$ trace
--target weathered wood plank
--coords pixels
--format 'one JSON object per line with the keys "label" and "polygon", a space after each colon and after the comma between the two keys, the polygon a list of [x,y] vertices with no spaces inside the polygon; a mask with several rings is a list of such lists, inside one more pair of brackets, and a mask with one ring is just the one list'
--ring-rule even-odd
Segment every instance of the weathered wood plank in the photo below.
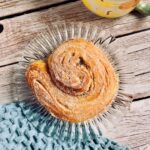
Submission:
{"label": "weathered wood plank", "polygon": [[[0,17],[3,17],[11,15],[18,13],[22,13],[30,10],[33,10],[47,6],[54,5],[52,4],[57,4],[59,3],[68,1],[68,2],[71,0],[1,0],[0,3]],[[149,0],[144,0],[145,2],[149,2]]]}
{"label": "weathered wood plank", "polygon": [[150,16],[146,17],[140,16],[136,14],[130,14],[118,19],[107,19],[99,17],[95,15],[89,11],[82,5],[80,1],[72,3],[69,3],[63,6],[59,6],[54,9],[49,9],[45,11],[28,14],[13,18],[0,21],[0,23],[4,25],[4,30],[0,35],[0,51],[1,59],[0,66],[15,62],[18,56],[18,52],[24,49],[25,45],[34,37],[35,37],[36,33],[40,31],[46,27],[46,25],[52,22],[65,20],[68,21],[76,21],[91,22],[100,26],[101,26],[102,29],[106,29],[110,30],[112,34],[116,35],[120,35],[129,33],[145,29],[150,28]]}
{"label": "weathered wood plank", "polygon": [[0,68],[0,103],[6,103],[11,102],[15,100],[15,96],[18,95],[13,92],[15,92],[14,77],[15,77],[14,75],[16,67],[16,65],[11,65],[9,66],[5,66],[7,67]]}
{"label": "weathered wood plank", "polygon": [[26,12],[27,11],[32,10],[43,7],[45,6],[54,4],[66,1],[68,0],[1,0],[0,3],[0,17],[2,17],[15,14],[18,13]]}
{"label": "weathered wood plank", "polygon": [[118,39],[114,45],[117,50],[117,48],[119,49],[119,53],[122,53],[122,55],[126,55],[127,60],[126,60],[122,58],[121,60],[125,67],[123,68],[126,70],[128,70],[128,72],[133,72],[131,73],[135,76],[133,80],[130,81],[130,85],[127,85],[126,89],[127,93],[131,93],[134,99],[150,96],[150,30],[143,32],[130,35],[131,36],[126,36]]}
{"label": "weathered wood plank", "polygon": [[150,106],[150,98],[142,101],[137,101],[132,103],[131,106],[130,111],[126,114],[124,115],[123,119],[119,123],[115,125],[115,128],[111,129],[106,129],[105,135],[118,142],[124,145],[128,145],[131,149],[136,150],[149,150],[150,148]]}

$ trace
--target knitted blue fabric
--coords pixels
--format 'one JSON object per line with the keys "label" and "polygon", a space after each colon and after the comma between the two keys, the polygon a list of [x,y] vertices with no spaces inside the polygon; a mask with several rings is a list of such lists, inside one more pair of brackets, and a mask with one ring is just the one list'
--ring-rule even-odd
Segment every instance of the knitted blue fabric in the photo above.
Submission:
{"label": "knitted blue fabric", "polygon": [[110,140],[101,136],[102,137],[98,137],[99,141],[94,141],[94,139],[90,141],[80,141],[76,143],[70,141],[68,142],[63,142],[57,139],[50,137],[45,136],[43,133],[38,132],[26,118],[22,112],[20,107],[19,107],[18,103],[12,103],[10,104],[4,105],[0,105],[0,150],[129,150],[129,148],[120,146],[117,143]]}

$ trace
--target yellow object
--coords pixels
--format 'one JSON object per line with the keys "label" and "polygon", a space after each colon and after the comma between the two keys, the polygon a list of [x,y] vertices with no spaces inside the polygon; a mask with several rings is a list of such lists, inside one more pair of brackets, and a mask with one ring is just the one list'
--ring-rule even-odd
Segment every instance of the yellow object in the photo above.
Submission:
{"label": "yellow object", "polygon": [[[91,11],[99,16],[105,17],[108,18],[114,18],[122,16],[127,14],[133,10],[138,5],[139,8],[139,4],[140,0],[82,0],[83,4]],[[149,6],[149,4],[145,4],[147,5],[148,8]],[[143,11],[144,13],[144,10]]]}

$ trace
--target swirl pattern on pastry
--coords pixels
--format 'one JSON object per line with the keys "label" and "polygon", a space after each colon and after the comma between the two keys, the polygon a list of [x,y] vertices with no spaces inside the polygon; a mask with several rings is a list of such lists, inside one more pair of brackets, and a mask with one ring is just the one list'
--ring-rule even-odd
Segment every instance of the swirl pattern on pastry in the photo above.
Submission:
{"label": "swirl pattern on pastry", "polygon": [[36,61],[29,65],[27,69],[26,74],[27,82],[34,92],[35,95],[40,103],[45,106],[46,109],[60,119],[74,123],[82,122],[94,117],[105,110],[113,101],[117,93],[119,85],[119,80],[115,70],[102,50],[96,47],[94,44],[83,39],[74,39],[65,42],[58,47],[53,53],[49,55],[48,60],[40,60]]}

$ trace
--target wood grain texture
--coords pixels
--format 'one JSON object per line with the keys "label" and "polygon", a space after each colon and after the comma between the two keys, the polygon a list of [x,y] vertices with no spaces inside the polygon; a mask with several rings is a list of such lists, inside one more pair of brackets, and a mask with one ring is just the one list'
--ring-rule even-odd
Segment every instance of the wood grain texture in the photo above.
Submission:
{"label": "wood grain texture", "polygon": [[[149,78],[150,64],[150,30],[147,29],[150,29],[150,17],[145,17],[134,14],[131,14],[118,19],[107,19],[98,17],[90,12],[79,2],[75,2],[73,3],[69,3],[62,6],[59,6],[54,9],[49,9],[41,12],[37,12],[30,14],[24,15],[10,19],[0,21],[0,23],[4,25],[4,31],[0,35],[1,40],[0,41],[0,55],[1,57],[0,64],[2,71],[2,76],[4,75],[4,80],[2,80],[1,85],[3,82],[8,83],[1,88],[1,93],[4,93],[5,90],[10,83],[11,85],[10,78],[8,82],[3,73],[3,68],[2,66],[10,64],[18,61],[19,54],[22,52],[26,44],[32,39],[36,36],[36,34],[46,28],[52,22],[65,20],[68,21],[77,21],[90,22],[99,25],[102,29],[106,29],[111,33],[117,36],[123,35],[127,35],[131,33],[143,30],[147,30],[147,31],[123,37],[118,39],[118,43],[121,42],[121,45],[117,45],[122,52],[128,54],[129,61],[127,62],[127,66],[129,70],[133,72],[136,76],[134,80],[132,81],[131,86],[127,86],[127,92],[131,93],[134,98],[139,98],[147,96],[150,96],[150,82]],[[7,101],[12,100],[8,89],[8,94],[6,102]],[[7,72],[5,74],[9,74],[9,70],[6,69]]]}
{"label": "wood grain texture", "polygon": [[45,6],[54,4],[66,1],[68,0],[0,0],[0,17],[2,17],[15,14],[18,13],[20,13],[35,9],[40,8]]}
{"label": "wood grain texture", "polygon": [[[113,47],[114,45],[116,49],[119,49],[119,54],[120,52],[122,56],[126,56],[121,59],[121,62],[125,65],[124,69],[127,70],[132,73],[135,77],[130,81],[130,84],[127,84],[125,87],[126,92],[134,98],[140,98],[150,96],[150,37],[150,30],[147,31],[138,33],[122,37],[117,39],[112,46]],[[12,76],[12,72],[16,72],[14,70],[16,66],[17,65],[11,65],[4,67],[0,67],[0,85],[1,89],[0,96],[0,101],[3,101],[4,94],[6,96],[5,100],[7,101],[5,102],[11,101],[14,99],[10,93],[12,93],[13,92],[11,87],[9,86],[13,84],[13,80],[11,80]],[[1,54],[1,60],[3,60],[3,56],[6,63],[7,65],[9,59],[11,61],[10,57],[4,57],[6,56]],[[16,56],[15,55],[15,52],[10,53],[9,49],[7,54],[11,54],[8,56],[10,56],[14,55],[12,58],[12,60],[18,57]],[[16,53],[17,54],[19,54],[20,53]]]}
{"label": "wood grain texture", "polygon": [[[55,4],[59,4],[59,3],[68,1],[68,2],[72,0],[0,0],[0,17],[3,17],[15,14],[26,12],[32,10],[38,9],[43,7],[48,6]],[[144,0],[145,2],[149,2],[149,0]]]}
{"label": "wood grain texture", "polygon": [[[150,97],[149,99],[145,99],[140,101],[133,102],[131,105],[130,111],[125,114],[120,122],[115,125],[115,128],[107,128],[104,133],[104,136],[106,136],[120,143],[120,144],[127,145],[133,149],[134,150],[149,150],[150,146],[150,106]],[[11,66],[2,67],[4,68],[0,69],[0,87],[4,89],[2,90],[0,90],[0,97],[3,97],[3,102],[7,102],[4,100],[8,100],[9,103],[10,99],[9,98],[15,96],[13,95],[14,83],[13,85],[14,82],[12,77],[15,71],[16,65],[9,65]]]}
{"label": "wood grain texture", "polygon": [[17,94],[15,92],[15,79],[14,81],[15,77],[15,71],[17,66],[15,65],[11,65],[9,66],[5,66],[7,67],[0,68],[0,103],[6,103],[15,101],[15,96],[17,96]]}
{"label": "wood grain texture", "polygon": [[[118,37],[117,42],[122,44],[113,45],[119,47],[121,54],[128,56],[128,61],[125,61],[126,70],[127,69],[135,75],[135,77],[126,88],[127,93],[131,94],[135,98],[140,98],[150,96],[150,29],[150,17],[144,17],[136,13],[132,13],[121,18],[115,19],[107,19],[99,17],[95,15],[86,9],[80,2],[69,3],[62,6],[58,6],[54,8],[46,9],[45,10],[23,15],[9,19],[1,20],[0,22],[4,27],[4,31],[0,35],[0,99],[0,103],[5,103],[14,101],[16,96],[15,91],[15,83],[14,76],[16,69],[16,64],[8,65],[9,64],[17,62],[20,52],[22,52],[26,44],[39,32],[52,22],[65,20],[68,21],[77,21],[90,22],[99,25],[102,29],[106,29],[116,36],[120,36]],[[130,147],[134,150],[149,150],[150,148],[150,99],[144,99],[144,100],[133,102],[130,109],[128,113],[124,115],[123,120],[112,129],[107,128],[107,130],[104,134],[109,137],[121,143]],[[38,8],[57,3],[64,1],[65,0],[20,0],[0,0],[0,17],[24,12],[29,10],[33,10]],[[150,0],[145,0],[148,2]]]}
{"label": "wood grain texture", "polygon": [[115,140],[121,144],[126,145],[128,145],[131,149],[136,150],[149,150],[150,148],[150,106],[150,98],[142,101],[133,102],[131,105],[130,111],[124,115],[121,121],[117,124],[116,124],[115,128],[108,129],[108,128],[106,129],[105,134],[108,137],[114,140]]}
{"label": "wood grain texture", "polygon": [[[126,55],[126,60],[122,58],[122,60],[121,60],[124,64],[124,69],[127,70],[133,74],[135,76],[133,80],[130,81],[130,86],[129,83],[126,87],[126,92],[131,94],[132,95],[134,99],[150,96],[150,30],[143,32],[134,34],[127,36],[122,37],[118,39],[117,40],[115,44],[114,43],[115,48],[120,50],[119,53],[123,53],[123,55]],[[120,44],[117,43],[122,43]]]}
{"label": "wood grain texture", "polygon": [[144,30],[150,28],[150,16],[146,17],[140,16],[136,14],[131,14],[118,19],[107,19],[99,17],[95,15],[89,11],[82,5],[80,1],[78,2],[70,3],[63,6],[56,7],[55,9],[52,8],[45,11],[24,15],[10,19],[8,19],[0,21],[0,23],[4,25],[4,30],[0,35],[1,40],[0,41],[0,53],[1,57],[0,66],[12,63],[17,61],[18,53],[22,50],[23,50],[26,44],[39,32],[43,29],[49,24],[53,22],[65,20],[68,21],[77,21],[90,22],[99,25],[102,29],[106,29],[111,31],[112,34],[117,35],[128,34],[126,33],[136,32],[140,30]]}

